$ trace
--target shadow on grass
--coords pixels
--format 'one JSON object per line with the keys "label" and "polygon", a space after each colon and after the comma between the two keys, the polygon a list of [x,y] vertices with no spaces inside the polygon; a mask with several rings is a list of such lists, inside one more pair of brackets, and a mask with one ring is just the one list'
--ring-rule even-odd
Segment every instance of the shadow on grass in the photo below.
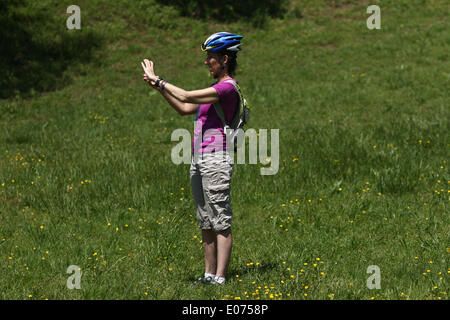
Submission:
{"label": "shadow on grass", "polygon": [[260,27],[264,26],[268,17],[282,17],[288,10],[289,1],[285,0],[269,0],[265,1],[253,0],[244,1],[234,0],[211,0],[207,1],[193,0],[165,0],[167,1],[157,0],[160,4],[173,6],[179,11],[181,15],[198,19],[215,19],[219,21],[224,21],[231,22],[239,19],[250,20],[254,26]]}
{"label": "shadow on grass", "polygon": [[[248,274],[256,274],[261,275],[271,271],[272,270],[277,268],[276,264],[272,262],[263,262],[256,266],[255,265],[249,266],[245,266],[232,268],[227,271],[227,284],[232,280],[234,281],[236,279],[235,275],[239,275],[239,277],[243,277]],[[193,287],[201,286],[201,283],[195,283],[202,274],[196,277],[191,275],[191,276],[185,278],[185,280],[193,284]]]}
{"label": "shadow on grass", "polygon": [[0,98],[7,98],[19,95],[25,96],[29,93],[55,90],[68,84],[71,80],[63,73],[69,66],[75,63],[85,63],[92,60],[94,49],[102,46],[102,39],[98,34],[89,29],[73,30],[68,30],[65,21],[66,17],[62,14],[57,15],[48,4],[34,4],[20,0],[5,0],[0,3],[0,11],[8,13],[0,15],[0,48],[0,69],[2,73],[0,80]]}
{"label": "shadow on grass", "polygon": [[227,275],[229,279],[234,278],[238,275],[241,277],[251,273],[254,274],[260,274],[258,275],[264,274],[278,267],[277,266],[276,264],[272,262],[261,262],[257,267],[256,265],[248,266],[236,267],[228,270]]}

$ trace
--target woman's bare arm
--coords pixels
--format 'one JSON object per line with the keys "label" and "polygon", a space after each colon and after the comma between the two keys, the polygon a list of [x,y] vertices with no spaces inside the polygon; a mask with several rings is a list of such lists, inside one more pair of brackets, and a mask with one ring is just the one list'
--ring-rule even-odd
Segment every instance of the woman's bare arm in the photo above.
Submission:
{"label": "woman's bare arm", "polygon": [[[211,87],[199,90],[187,91],[169,83],[165,83],[164,90],[177,100],[184,103],[195,104],[206,104],[210,103],[213,104],[219,102],[219,97],[217,91]],[[148,60],[149,59],[145,59],[141,64],[148,79],[153,86],[159,77],[155,75],[154,71],[153,62]]]}
{"label": "woman's bare arm", "polygon": [[166,82],[164,90],[173,97],[178,100],[185,103],[202,104],[209,104],[209,103],[213,104],[219,102],[219,97],[217,91],[211,87],[199,90],[187,91],[177,87],[174,85]]}
{"label": "woman's bare arm", "polygon": [[179,114],[183,116],[184,115],[195,114],[197,110],[198,106],[198,104],[187,103],[179,101],[164,90],[159,90],[162,95],[166,100]]}
{"label": "woman's bare arm", "polygon": [[178,100],[172,96],[164,90],[161,90],[161,88],[156,87],[154,82],[150,80],[148,76],[144,73],[143,79],[153,88],[161,93],[161,94],[172,107],[181,115],[187,115],[196,113],[198,106],[198,104],[194,104],[190,103],[182,102]]}

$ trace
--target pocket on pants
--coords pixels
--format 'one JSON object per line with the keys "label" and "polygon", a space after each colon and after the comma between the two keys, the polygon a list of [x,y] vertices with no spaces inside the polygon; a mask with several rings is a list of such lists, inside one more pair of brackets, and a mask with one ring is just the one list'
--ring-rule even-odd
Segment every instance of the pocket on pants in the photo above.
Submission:
{"label": "pocket on pants", "polygon": [[210,203],[226,202],[229,201],[230,197],[230,188],[229,184],[221,184],[217,185],[209,185],[206,191],[208,195]]}

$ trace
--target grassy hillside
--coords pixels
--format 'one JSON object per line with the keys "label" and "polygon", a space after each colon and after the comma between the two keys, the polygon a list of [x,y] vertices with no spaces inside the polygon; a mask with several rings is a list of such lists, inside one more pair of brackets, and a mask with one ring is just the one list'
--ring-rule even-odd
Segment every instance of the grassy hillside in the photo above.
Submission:
{"label": "grassy hillside", "polygon": [[[450,38],[447,1],[375,1],[381,8],[381,30],[368,30],[366,25],[368,1],[291,1],[282,17],[247,17],[224,22],[212,16],[191,18],[176,7],[153,1],[77,1],[81,9],[81,30],[66,30],[68,1],[42,1],[21,10],[24,15],[37,13],[53,17],[38,35],[31,33],[42,50],[34,69],[9,65],[7,71],[21,68],[16,79],[32,79],[13,96],[0,100],[0,273],[0,299],[448,299],[450,246],[449,239],[450,159],[449,56]],[[190,287],[203,272],[203,256],[189,180],[189,165],[176,165],[171,162],[171,133],[179,127],[193,131],[193,116],[179,117],[163,99],[142,81],[141,59],[153,59],[156,73],[172,83],[189,90],[207,87],[211,82],[199,45],[212,33],[225,30],[245,36],[236,77],[252,107],[250,129],[280,129],[280,167],[277,175],[260,176],[261,165],[236,165],[232,181],[233,231],[234,245],[226,287]],[[68,266],[77,265],[82,270],[81,291],[66,288]],[[381,290],[367,289],[368,266],[377,265],[381,272]],[[63,52],[52,60],[41,59],[50,48]],[[70,42],[71,50],[62,50]]]}

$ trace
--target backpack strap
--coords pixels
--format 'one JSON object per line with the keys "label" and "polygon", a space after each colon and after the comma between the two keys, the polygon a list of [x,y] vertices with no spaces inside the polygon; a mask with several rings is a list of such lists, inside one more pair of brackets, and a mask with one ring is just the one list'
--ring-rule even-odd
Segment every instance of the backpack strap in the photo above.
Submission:
{"label": "backpack strap", "polygon": [[221,102],[216,102],[218,103],[214,103],[213,105],[217,114],[221,120],[225,128],[226,124],[224,112],[222,107],[220,103]]}
{"label": "backpack strap", "polygon": [[[237,83],[231,79],[228,79],[223,82],[231,83],[234,87],[239,96],[240,102],[238,107],[232,119],[230,127],[233,128],[235,127],[239,120],[239,116],[242,108],[243,108],[243,97],[240,91],[240,89]],[[217,114],[218,115],[222,122],[224,127],[226,127],[227,126],[223,109],[219,101],[217,103],[213,104]]]}

